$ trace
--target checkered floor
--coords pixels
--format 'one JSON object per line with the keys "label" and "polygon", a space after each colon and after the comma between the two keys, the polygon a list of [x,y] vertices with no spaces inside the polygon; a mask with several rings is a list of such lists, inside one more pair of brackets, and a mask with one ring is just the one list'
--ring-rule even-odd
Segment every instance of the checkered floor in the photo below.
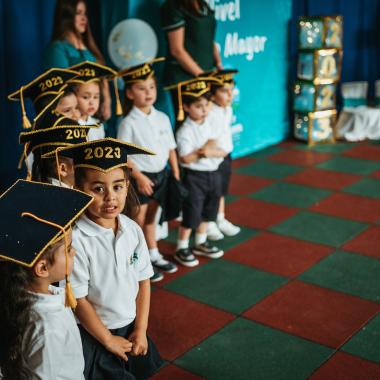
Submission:
{"label": "checkered floor", "polygon": [[[242,232],[236,237],[224,239],[220,245],[226,253],[221,260],[201,260],[201,265],[191,269],[181,267],[177,273],[168,276],[153,289],[150,322],[150,333],[167,363],[154,380],[249,379],[380,379],[380,143],[370,142],[355,144],[320,145],[311,149],[299,143],[285,142],[234,162],[234,170],[227,210],[228,219],[242,226]],[[174,253],[177,232],[173,229],[168,240],[159,243],[161,251],[169,256]]]}

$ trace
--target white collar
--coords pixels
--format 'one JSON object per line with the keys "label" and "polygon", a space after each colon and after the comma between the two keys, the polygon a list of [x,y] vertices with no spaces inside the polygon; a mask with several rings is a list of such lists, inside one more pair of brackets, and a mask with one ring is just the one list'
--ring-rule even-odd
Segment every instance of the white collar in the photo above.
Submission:
{"label": "white collar", "polygon": [[157,112],[153,105],[152,107],[151,105],[151,109],[149,114],[147,114],[139,109],[138,107],[134,106],[133,107],[130,113],[132,117],[133,116],[134,116],[138,118],[144,118],[149,120],[150,119],[154,118],[154,117]]}
{"label": "white collar", "polygon": [[[113,237],[114,236],[114,232],[112,228],[106,228],[101,226],[94,222],[90,219],[84,214],[82,214],[82,215],[76,223],[76,226],[84,233],[89,236],[96,236],[100,234],[108,234],[112,233]],[[123,232],[125,229],[123,218],[121,218],[119,214],[118,217],[118,233]]]}
{"label": "white collar", "polygon": [[208,122],[207,116],[205,119],[203,123],[201,124],[199,124],[193,120],[188,116],[187,116],[186,120],[184,121],[192,127],[201,128],[207,124]]}
{"label": "white collar", "polygon": [[65,296],[65,289],[57,287],[50,285],[48,290],[53,294],[47,294],[41,293],[31,292],[37,299],[33,306],[36,311],[40,311],[44,312],[49,311],[58,311],[64,308]]}
{"label": "white collar", "polygon": [[73,186],[70,186],[65,183],[62,180],[61,183],[58,179],[54,178],[48,178],[48,179],[52,185],[53,185],[65,188],[73,189]]}

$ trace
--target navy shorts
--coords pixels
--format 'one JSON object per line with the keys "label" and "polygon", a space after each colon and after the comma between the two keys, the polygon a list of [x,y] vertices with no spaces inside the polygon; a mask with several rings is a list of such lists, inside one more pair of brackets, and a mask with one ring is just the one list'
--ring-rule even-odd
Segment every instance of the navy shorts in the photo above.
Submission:
{"label": "navy shorts", "polygon": [[220,165],[218,169],[218,170],[220,174],[222,183],[221,184],[221,195],[224,196],[228,195],[228,191],[232,172],[232,161],[231,156],[229,153],[224,159]]}
{"label": "navy shorts", "polygon": [[158,194],[164,194],[166,188],[168,183],[168,171],[165,167],[165,169],[159,172],[155,173],[141,172],[145,175],[155,184],[153,188],[154,193],[150,196],[148,196],[139,192],[136,181],[133,177],[132,182],[137,195],[139,201],[141,205],[147,204],[153,200],[160,201]]}

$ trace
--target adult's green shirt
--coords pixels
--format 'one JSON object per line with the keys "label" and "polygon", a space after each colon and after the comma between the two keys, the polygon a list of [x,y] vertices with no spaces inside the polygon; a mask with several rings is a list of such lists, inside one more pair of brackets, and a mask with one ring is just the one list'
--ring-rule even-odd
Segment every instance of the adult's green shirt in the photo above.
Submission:
{"label": "adult's green shirt", "polygon": [[[183,27],[185,28],[184,47],[201,68],[205,71],[212,70],[215,65],[213,52],[216,27],[216,21],[214,16],[214,12],[210,9],[206,3],[203,4],[202,12],[200,15],[194,14],[181,7],[179,0],[166,0],[161,9],[161,17],[162,27],[165,32],[169,32]],[[175,58],[168,53],[165,69],[165,80],[166,84],[172,84],[194,77],[182,68]]]}

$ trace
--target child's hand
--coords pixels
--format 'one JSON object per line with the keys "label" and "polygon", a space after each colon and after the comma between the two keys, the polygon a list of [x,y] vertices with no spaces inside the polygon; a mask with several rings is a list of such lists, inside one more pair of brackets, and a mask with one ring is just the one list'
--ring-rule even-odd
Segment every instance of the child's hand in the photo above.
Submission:
{"label": "child's hand", "polygon": [[141,173],[140,174],[136,179],[138,190],[141,193],[145,195],[150,196],[153,194],[153,190],[154,184],[148,177]]}
{"label": "child's hand", "polygon": [[209,146],[206,145],[198,151],[198,155],[199,153],[201,157],[206,158],[211,157],[212,155],[213,147]]}
{"label": "child's hand", "polygon": [[137,330],[136,330],[132,332],[132,333],[128,338],[132,343],[133,341],[133,346],[131,354],[132,355],[136,356],[141,355],[146,355],[148,350],[148,343],[146,333],[145,331]]}
{"label": "child's hand", "polygon": [[217,143],[215,139],[209,139],[203,146],[202,148],[208,148],[206,147],[215,148],[217,145]]}
{"label": "child's hand", "polygon": [[105,347],[106,349],[125,361],[128,361],[128,358],[126,354],[127,352],[131,352],[133,347],[132,342],[124,338],[119,336],[111,335],[107,342],[106,341]]}

